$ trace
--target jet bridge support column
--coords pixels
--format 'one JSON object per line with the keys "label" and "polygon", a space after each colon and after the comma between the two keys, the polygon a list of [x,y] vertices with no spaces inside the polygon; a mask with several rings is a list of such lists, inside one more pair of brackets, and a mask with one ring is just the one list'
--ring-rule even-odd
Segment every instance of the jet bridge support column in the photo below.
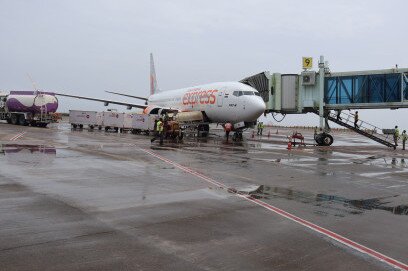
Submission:
{"label": "jet bridge support column", "polygon": [[325,71],[324,56],[320,56],[319,67],[319,109],[320,125],[320,129],[325,132],[324,110],[324,89]]}

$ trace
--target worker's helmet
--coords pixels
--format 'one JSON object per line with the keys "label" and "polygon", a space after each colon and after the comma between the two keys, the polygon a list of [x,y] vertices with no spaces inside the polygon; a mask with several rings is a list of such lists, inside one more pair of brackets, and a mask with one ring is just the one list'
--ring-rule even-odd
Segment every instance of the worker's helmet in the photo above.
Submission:
{"label": "worker's helmet", "polygon": [[398,128],[398,126],[395,126],[395,128]]}
{"label": "worker's helmet", "polygon": [[406,133],[406,130],[403,130],[403,133]]}

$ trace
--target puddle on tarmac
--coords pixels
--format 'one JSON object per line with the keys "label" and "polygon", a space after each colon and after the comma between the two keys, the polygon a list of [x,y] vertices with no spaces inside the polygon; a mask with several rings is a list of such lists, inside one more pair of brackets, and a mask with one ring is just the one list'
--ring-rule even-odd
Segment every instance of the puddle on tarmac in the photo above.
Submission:
{"label": "puddle on tarmac", "polygon": [[[337,204],[347,208],[346,212],[350,214],[360,214],[367,210],[381,210],[390,212],[396,215],[408,215],[408,205],[386,206],[393,201],[391,200],[399,195],[379,198],[363,199],[349,199],[341,196],[321,194],[315,194],[307,192],[297,191],[292,189],[280,187],[271,187],[262,185],[252,191],[242,191],[242,193],[251,195],[253,197],[259,199],[282,198],[308,204],[312,204],[316,206],[330,207],[326,205]],[[337,214],[335,216],[343,216]],[[337,209],[336,207],[331,209]]]}
{"label": "puddle on tarmac", "polygon": [[38,145],[30,145],[8,144],[4,144],[0,146],[0,158],[2,153],[3,154],[7,162],[13,163],[34,164],[38,165],[39,164],[45,164],[51,162],[56,156],[56,149],[54,146]]}

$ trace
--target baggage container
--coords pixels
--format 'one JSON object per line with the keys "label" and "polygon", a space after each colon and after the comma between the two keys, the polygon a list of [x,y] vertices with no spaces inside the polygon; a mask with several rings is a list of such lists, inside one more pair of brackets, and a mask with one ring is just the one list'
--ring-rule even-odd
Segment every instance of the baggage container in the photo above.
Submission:
{"label": "baggage container", "polygon": [[116,130],[117,131],[118,129],[123,127],[124,113],[112,112],[103,112],[103,125],[105,128],[105,130],[108,130],[112,128]]}
{"label": "baggage container", "polygon": [[136,114],[134,113],[124,113],[123,127],[122,128],[126,130],[128,130],[132,129],[132,124]]}
{"label": "baggage container", "polygon": [[155,129],[154,128],[155,120],[159,117],[156,115],[140,114],[135,114],[133,115],[132,124],[132,133],[136,134],[139,133],[143,133],[141,132],[148,134]]}
{"label": "baggage container", "polygon": [[103,113],[105,112],[97,112],[96,117],[96,124],[98,127],[98,129],[102,129],[103,125]]}
{"label": "baggage container", "polygon": [[83,128],[86,124],[89,128],[93,129],[97,124],[97,112],[95,111],[90,111],[74,110],[70,110],[69,113],[69,121],[74,129],[79,128]]}

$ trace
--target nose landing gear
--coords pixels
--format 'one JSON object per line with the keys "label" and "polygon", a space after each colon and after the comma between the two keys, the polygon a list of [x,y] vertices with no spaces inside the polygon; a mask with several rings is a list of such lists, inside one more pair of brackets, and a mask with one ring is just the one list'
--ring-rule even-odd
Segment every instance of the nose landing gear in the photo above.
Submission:
{"label": "nose landing gear", "polygon": [[243,139],[243,135],[242,131],[235,131],[232,137],[233,142],[234,141],[238,141]]}

